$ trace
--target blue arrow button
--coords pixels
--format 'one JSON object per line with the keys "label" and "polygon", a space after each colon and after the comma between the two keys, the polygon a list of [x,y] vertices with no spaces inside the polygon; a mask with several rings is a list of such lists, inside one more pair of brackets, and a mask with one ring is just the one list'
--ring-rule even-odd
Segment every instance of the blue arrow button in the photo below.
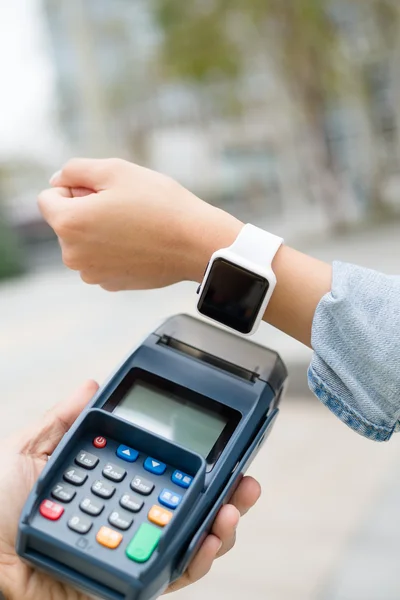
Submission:
{"label": "blue arrow button", "polygon": [[127,461],[132,463],[136,461],[139,455],[138,451],[124,445],[120,445],[117,450],[116,452],[117,456],[123,460]]}
{"label": "blue arrow button", "polygon": [[143,467],[144,465],[144,469],[156,475],[161,475],[165,472],[166,468],[166,464],[163,463],[150,457],[148,457],[145,461]]}

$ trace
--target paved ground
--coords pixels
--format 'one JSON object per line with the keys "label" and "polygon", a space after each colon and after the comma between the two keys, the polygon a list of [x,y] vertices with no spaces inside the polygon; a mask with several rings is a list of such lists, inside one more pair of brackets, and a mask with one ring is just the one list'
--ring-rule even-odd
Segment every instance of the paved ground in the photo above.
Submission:
{"label": "paved ground", "polygon": [[[252,468],[252,474],[260,479],[264,492],[258,507],[242,521],[238,534],[238,544],[234,552],[219,561],[211,575],[195,587],[176,596],[182,600],[241,598],[245,594],[253,600],[394,600],[400,595],[394,562],[382,561],[386,551],[392,559],[398,555],[399,514],[400,487],[393,488],[393,475],[400,465],[400,439],[385,445],[373,444],[352,433],[306,393],[305,370],[310,352],[265,325],[258,337],[281,352],[296,374],[289,399],[285,403],[274,433]],[[58,399],[66,397],[84,378],[93,377],[102,381],[142,335],[161,317],[191,308],[194,286],[187,284],[159,291],[112,294],[82,284],[76,275],[54,266],[49,270],[40,269],[29,277],[0,288],[0,384],[2,403],[1,436],[35,418]],[[328,260],[339,258],[391,272],[399,272],[400,227],[394,226],[373,235],[362,235],[339,243],[321,242],[311,248],[312,253]]]}

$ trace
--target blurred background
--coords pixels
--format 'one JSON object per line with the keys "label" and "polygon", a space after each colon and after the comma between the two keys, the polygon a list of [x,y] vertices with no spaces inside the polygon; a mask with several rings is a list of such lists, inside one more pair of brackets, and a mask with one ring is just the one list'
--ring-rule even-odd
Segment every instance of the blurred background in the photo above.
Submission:
{"label": "blurred background", "polygon": [[[38,418],[53,403],[66,396],[86,377],[102,381],[141,336],[161,318],[178,311],[193,312],[194,287],[186,283],[163,290],[113,294],[85,285],[61,264],[57,241],[37,212],[36,195],[69,156],[122,157],[170,174],[206,200],[285,237],[287,242],[324,260],[345,260],[390,273],[399,273],[400,239],[400,12],[399,0],[64,0],[16,0],[0,3],[0,344],[1,435]],[[400,485],[395,475],[400,467],[400,448],[398,439],[379,446],[354,435],[313,398],[307,389],[306,371],[311,352],[264,324],[256,338],[280,352],[290,368],[291,386],[275,431],[250,471],[264,485],[262,502],[240,525],[237,548],[216,565],[211,575],[195,586],[176,595],[181,600],[239,598],[289,600],[397,600],[399,596]]]}

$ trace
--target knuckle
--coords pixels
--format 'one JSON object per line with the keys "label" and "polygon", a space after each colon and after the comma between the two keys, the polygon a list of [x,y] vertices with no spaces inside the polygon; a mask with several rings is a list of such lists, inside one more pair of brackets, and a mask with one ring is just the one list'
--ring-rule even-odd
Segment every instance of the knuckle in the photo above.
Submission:
{"label": "knuckle", "polygon": [[109,283],[104,283],[99,286],[102,288],[102,289],[108,292],[118,292],[120,288],[117,285]]}
{"label": "knuckle", "polygon": [[74,230],[74,226],[73,219],[69,218],[68,216],[63,214],[55,220],[53,225],[54,229],[59,237],[63,239],[69,239],[70,235]]}
{"label": "knuckle", "polygon": [[57,234],[60,238],[69,240],[74,239],[85,231],[85,220],[81,212],[82,211],[71,210],[67,209],[60,213],[54,220],[53,227]]}
{"label": "knuckle", "polygon": [[42,209],[46,201],[48,192],[46,191],[48,190],[44,190],[38,194],[37,198],[37,202],[40,209]]}
{"label": "knuckle", "polygon": [[70,248],[63,248],[62,252],[62,256],[63,262],[67,268],[68,268],[72,270],[79,270],[81,266],[81,262],[78,255]]}
{"label": "knuckle", "polygon": [[43,216],[47,219],[48,217],[48,203],[51,192],[48,190],[44,190],[38,194],[37,199],[37,204],[40,211]]}
{"label": "knuckle", "polygon": [[96,273],[88,271],[83,271],[80,273],[80,277],[83,282],[89,285],[95,285],[99,283],[99,279],[96,275]]}

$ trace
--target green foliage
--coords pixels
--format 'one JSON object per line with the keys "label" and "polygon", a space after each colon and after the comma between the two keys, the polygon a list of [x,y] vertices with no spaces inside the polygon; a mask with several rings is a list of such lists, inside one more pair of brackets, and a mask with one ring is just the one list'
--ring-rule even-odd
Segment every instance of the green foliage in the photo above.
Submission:
{"label": "green foliage", "polygon": [[12,277],[22,274],[24,270],[22,252],[17,237],[1,217],[0,213],[0,281]]}
{"label": "green foliage", "polygon": [[205,9],[199,1],[181,2],[181,0],[156,0],[154,7],[157,20],[164,35],[164,44],[163,49],[164,65],[170,75],[203,82],[208,79],[218,77],[222,75],[229,77],[236,76],[240,68],[240,56],[238,46],[231,40],[227,30],[226,18],[229,12],[225,9],[223,0],[217,0]]}
{"label": "green foliage", "polygon": [[273,52],[275,60],[279,61],[287,74],[289,82],[300,92],[307,86],[316,85],[327,89],[335,79],[337,43],[334,27],[327,13],[325,0],[192,0],[186,3],[179,0],[153,0],[154,10],[164,38],[163,56],[165,64],[170,72],[180,77],[201,82],[216,75],[228,78],[236,77],[242,70],[244,56]]}
{"label": "green foliage", "polygon": [[385,36],[388,44],[391,45],[397,41],[398,29],[398,20],[400,17],[400,7],[397,0],[375,0],[373,6],[374,16],[378,24],[381,31],[385,32]]}

